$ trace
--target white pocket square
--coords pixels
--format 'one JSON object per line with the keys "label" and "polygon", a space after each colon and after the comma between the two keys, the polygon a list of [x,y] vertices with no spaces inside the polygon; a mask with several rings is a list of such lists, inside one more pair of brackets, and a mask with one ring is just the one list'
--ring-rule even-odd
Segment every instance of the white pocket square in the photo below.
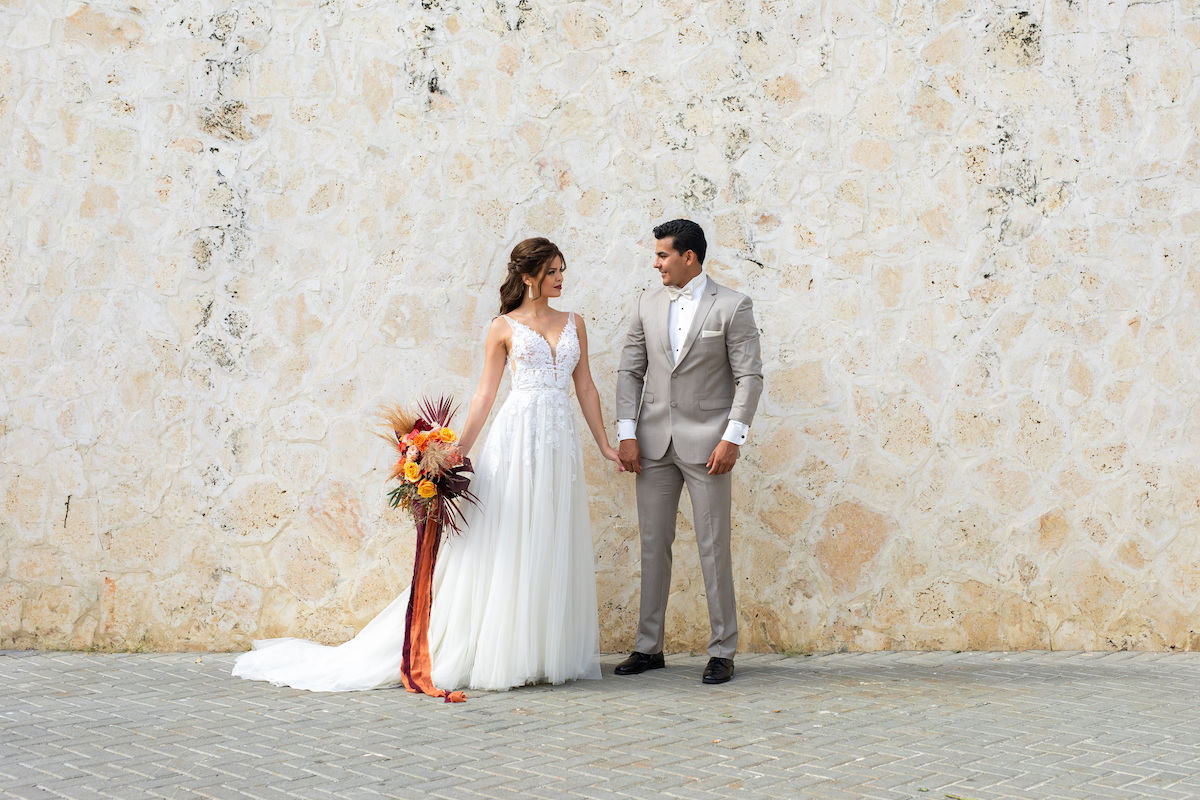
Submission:
{"label": "white pocket square", "polygon": [[719,330],[701,330],[701,338],[706,338],[720,336],[724,333]]}

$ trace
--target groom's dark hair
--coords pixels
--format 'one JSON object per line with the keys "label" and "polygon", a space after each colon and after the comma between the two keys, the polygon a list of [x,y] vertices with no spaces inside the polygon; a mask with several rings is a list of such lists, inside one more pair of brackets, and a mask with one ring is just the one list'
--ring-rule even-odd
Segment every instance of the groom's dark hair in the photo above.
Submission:
{"label": "groom's dark hair", "polygon": [[691,249],[695,254],[699,263],[703,264],[705,258],[707,245],[703,229],[695,222],[685,219],[675,219],[654,227],[653,234],[656,239],[672,238],[674,249],[681,255]]}

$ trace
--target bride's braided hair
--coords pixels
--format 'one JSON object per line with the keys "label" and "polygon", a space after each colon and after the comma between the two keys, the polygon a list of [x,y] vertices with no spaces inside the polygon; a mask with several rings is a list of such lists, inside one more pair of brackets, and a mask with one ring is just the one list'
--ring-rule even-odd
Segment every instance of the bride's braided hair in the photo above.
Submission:
{"label": "bride's braided hair", "polygon": [[557,245],[543,237],[534,237],[522,241],[513,248],[508,262],[506,277],[500,288],[500,315],[506,314],[518,308],[522,302],[526,291],[526,286],[523,279],[527,276],[533,279],[535,284],[540,280],[555,257],[561,259],[565,267],[565,259]]}

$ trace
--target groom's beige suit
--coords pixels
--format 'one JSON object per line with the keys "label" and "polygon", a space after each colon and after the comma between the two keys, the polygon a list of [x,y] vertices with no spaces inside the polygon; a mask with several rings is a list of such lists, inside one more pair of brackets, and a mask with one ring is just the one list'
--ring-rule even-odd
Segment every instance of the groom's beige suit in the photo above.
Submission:
{"label": "groom's beige suit", "polygon": [[669,336],[670,297],[664,288],[647,289],[637,299],[619,365],[616,412],[619,419],[636,419],[636,437],[642,456],[642,473],[637,477],[636,488],[641,544],[641,596],[636,651],[655,654],[663,650],[665,612],[668,599],[677,508],[684,483],[691,500],[712,633],[707,650],[710,656],[732,659],[737,647],[737,624],[730,548],[732,472],[710,476],[705,465],[731,420],[750,425],[763,387],[758,331],[750,298],[716,283],[709,276],[677,360]]}

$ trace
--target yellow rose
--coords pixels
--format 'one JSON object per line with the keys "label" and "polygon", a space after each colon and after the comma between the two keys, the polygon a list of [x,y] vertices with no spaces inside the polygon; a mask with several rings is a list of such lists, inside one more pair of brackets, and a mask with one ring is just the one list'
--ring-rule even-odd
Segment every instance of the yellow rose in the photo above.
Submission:
{"label": "yellow rose", "polygon": [[418,494],[423,498],[431,498],[437,494],[437,488],[435,484],[428,480],[422,480],[418,486]]}
{"label": "yellow rose", "polygon": [[457,441],[457,435],[453,430],[447,427],[442,427],[439,432],[439,438],[446,443],[453,443]]}
{"label": "yellow rose", "polygon": [[405,464],[404,473],[406,479],[412,483],[416,483],[421,475],[421,470],[419,464],[413,461],[410,461]]}

